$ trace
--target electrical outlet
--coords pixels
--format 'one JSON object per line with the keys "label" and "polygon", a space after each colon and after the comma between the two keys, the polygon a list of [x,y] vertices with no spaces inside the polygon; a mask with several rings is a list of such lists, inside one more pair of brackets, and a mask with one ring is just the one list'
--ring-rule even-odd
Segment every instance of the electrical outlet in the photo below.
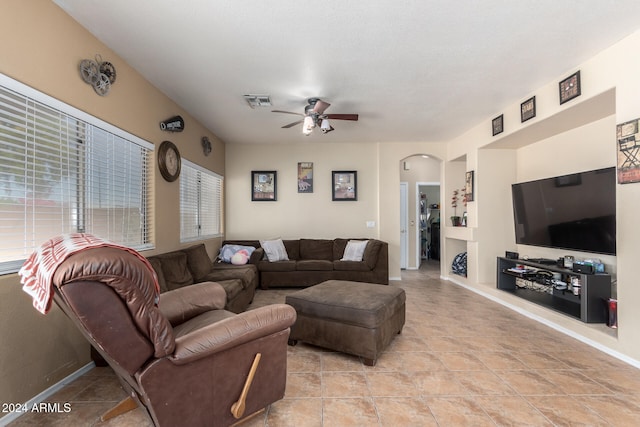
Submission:
{"label": "electrical outlet", "polygon": [[366,227],[369,228],[375,228],[375,221],[367,221],[366,223]]}

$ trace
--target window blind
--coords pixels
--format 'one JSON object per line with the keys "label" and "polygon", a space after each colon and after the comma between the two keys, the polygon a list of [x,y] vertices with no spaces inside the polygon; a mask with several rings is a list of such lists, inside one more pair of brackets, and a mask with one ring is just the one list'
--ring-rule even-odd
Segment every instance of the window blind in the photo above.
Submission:
{"label": "window blind", "polygon": [[151,161],[153,145],[0,74],[0,234],[0,274],[17,271],[24,261],[41,243],[58,234],[77,232],[86,232],[137,249],[151,248]]}
{"label": "window blind", "polygon": [[222,235],[223,218],[222,214],[223,198],[223,177],[188,161],[183,159],[180,178],[180,206],[181,228],[181,242],[210,238]]}

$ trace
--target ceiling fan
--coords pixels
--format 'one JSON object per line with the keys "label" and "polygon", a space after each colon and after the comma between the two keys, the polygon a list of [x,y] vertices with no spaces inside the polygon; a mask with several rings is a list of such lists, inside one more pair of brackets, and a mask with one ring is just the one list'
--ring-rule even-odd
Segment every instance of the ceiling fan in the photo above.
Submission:
{"label": "ceiling fan", "polygon": [[280,110],[272,110],[272,112],[291,114],[303,116],[303,118],[295,122],[282,126],[282,128],[290,128],[301,123],[303,124],[303,134],[308,136],[316,126],[319,126],[321,130],[325,134],[334,130],[329,121],[330,120],[345,120],[358,121],[358,114],[324,114],[325,110],[332,104],[323,101],[318,98],[309,98],[304,114]]}

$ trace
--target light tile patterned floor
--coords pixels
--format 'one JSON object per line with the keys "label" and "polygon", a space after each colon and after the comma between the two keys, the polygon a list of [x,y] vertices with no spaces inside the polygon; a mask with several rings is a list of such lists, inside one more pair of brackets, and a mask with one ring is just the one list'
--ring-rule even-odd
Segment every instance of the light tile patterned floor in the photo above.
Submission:
{"label": "light tile patterned floor", "polygon": [[[505,426],[510,425],[555,426],[640,426],[640,370],[460,287],[438,279],[439,271],[427,267],[417,271],[403,271],[403,280],[390,284],[404,288],[407,294],[407,321],[402,334],[398,335],[374,367],[365,366],[358,358],[317,348],[301,343],[289,349],[287,391],[284,399],[274,404],[263,413],[242,425],[247,426],[329,426]],[[124,396],[110,368],[96,368],[59,392],[50,400],[72,403],[70,414],[24,415],[11,426],[142,426],[151,424],[138,409],[104,423],[99,423],[99,415]],[[289,290],[258,291],[253,307],[282,301]]]}

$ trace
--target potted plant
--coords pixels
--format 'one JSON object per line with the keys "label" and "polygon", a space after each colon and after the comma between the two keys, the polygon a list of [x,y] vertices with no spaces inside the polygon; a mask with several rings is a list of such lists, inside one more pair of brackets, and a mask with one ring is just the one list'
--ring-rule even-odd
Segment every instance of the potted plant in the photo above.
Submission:
{"label": "potted plant", "polygon": [[454,210],[454,214],[451,218],[452,224],[454,226],[459,226],[460,224],[460,218],[457,214],[457,208],[459,196],[459,189],[458,191],[457,189],[453,191],[453,195],[451,201],[451,205]]}

